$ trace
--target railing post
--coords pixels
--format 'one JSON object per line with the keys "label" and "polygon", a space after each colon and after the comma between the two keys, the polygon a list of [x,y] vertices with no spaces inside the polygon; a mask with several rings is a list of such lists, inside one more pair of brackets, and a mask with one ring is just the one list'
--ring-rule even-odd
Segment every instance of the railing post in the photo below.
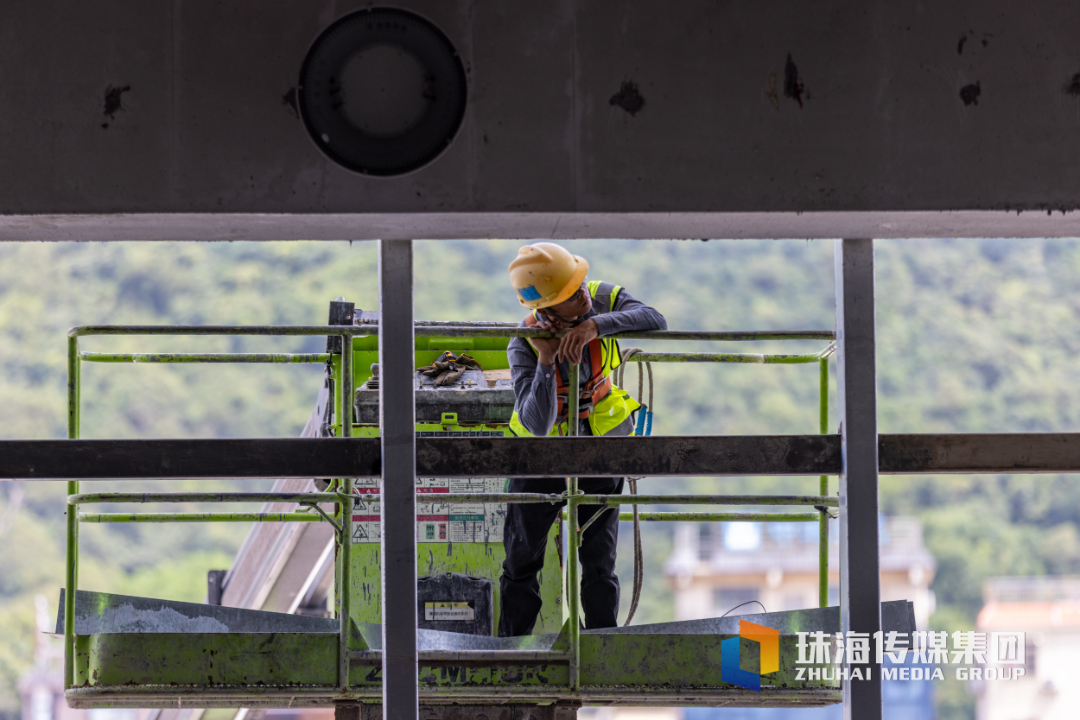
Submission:
{"label": "railing post", "polygon": [[382,619],[383,652],[382,667],[383,714],[384,720],[415,720],[418,716],[418,693],[415,504],[415,418],[413,381],[415,362],[413,312],[413,267],[412,242],[408,240],[381,240],[379,244],[380,312],[379,336],[380,396],[380,430],[382,450],[381,509]]}
{"label": "railing post", "polygon": [[[819,523],[819,607],[828,607],[829,585],[829,517],[826,510],[821,509]],[[819,434],[828,434],[829,398],[829,372],[828,357],[823,357],[819,362]],[[821,475],[819,479],[819,495],[824,496],[828,495],[829,484],[828,475]]]}
{"label": "railing post", "polygon": [[[837,328],[838,410],[841,425],[842,463],[839,487],[840,576],[841,631],[865,634],[873,648],[874,634],[881,630],[878,528],[878,440],[876,405],[875,310],[873,241],[869,239],[842,239],[835,242],[835,272]],[[848,652],[844,656],[844,667],[850,679],[852,670],[859,669],[865,677],[861,680],[846,680],[844,686],[844,720],[882,720],[882,702],[880,667],[871,651],[869,664],[852,666]]]}
{"label": "railing post", "polygon": [[[347,692],[349,687],[349,640],[351,628],[351,544],[353,507],[352,492],[353,484],[351,478],[343,478],[341,490],[347,500],[341,504],[342,508],[340,540],[341,546],[339,552],[340,564],[339,599],[339,686],[342,692]],[[340,411],[341,425],[341,438],[350,438],[352,433],[352,401],[353,367],[352,336],[342,335],[341,340],[342,351],[340,387],[341,391]]]}
{"label": "railing post", "polygon": [[[66,577],[64,631],[65,661],[65,690],[74,686],[74,654],[75,601],[77,592],[78,534],[78,507],[66,505]],[[68,337],[68,424],[67,435],[69,439],[78,438],[80,429],[79,417],[80,393],[80,366],[78,344],[78,337]],[[69,496],[79,493],[79,481],[67,482],[67,492]]]}
{"label": "railing post", "polygon": [[[579,490],[577,477],[568,477],[567,482],[568,495],[567,504],[568,509],[567,578],[567,588],[569,619],[568,632],[570,660],[569,665],[569,684],[571,691],[577,692],[580,688],[580,588],[579,551],[581,539],[578,527],[579,507],[578,500]],[[567,414],[567,435],[576,437],[579,433],[579,365],[571,362],[569,366]]]}

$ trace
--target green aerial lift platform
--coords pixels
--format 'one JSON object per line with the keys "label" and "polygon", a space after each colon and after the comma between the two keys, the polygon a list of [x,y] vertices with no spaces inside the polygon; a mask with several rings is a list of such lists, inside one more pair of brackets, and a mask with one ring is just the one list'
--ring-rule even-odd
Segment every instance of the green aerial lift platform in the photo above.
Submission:
{"label": "green aerial lift platform", "polygon": [[[322,493],[84,493],[77,483],[69,483],[68,592],[62,595],[56,631],[65,635],[67,702],[73,707],[170,707],[174,708],[335,707],[375,718],[381,705],[380,516],[378,478],[335,478],[322,481]],[[543,608],[532,636],[496,638],[506,502],[560,502],[564,496],[507,495],[502,478],[418,478],[416,482],[418,677],[421,704],[431,716],[554,719],[585,705],[821,706],[841,701],[841,682],[833,664],[796,665],[797,632],[840,632],[840,608],[826,606],[829,509],[838,505],[823,477],[819,494],[800,496],[600,496],[588,500],[610,505],[670,503],[803,506],[803,513],[636,513],[623,519],[679,521],[807,521],[821,524],[821,608],[587,631],[577,625],[577,528],[559,520],[551,529],[541,580]],[[323,618],[69,590],[77,588],[78,529],[85,522],[254,521],[332,523],[336,536],[334,616]],[[377,343],[374,335],[363,335],[363,314],[345,320],[350,334],[329,338],[327,353],[303,355],[211,355],[81,353],[78,338],[98,334],[192,334],[333,335],[334,327],[175,329],[103,326],[73,329],[70,342],[71,437],[79,437],[79,369],[82,362],[325,362],[328,374],[318,412],[323,436],[378,436]],[[469,353],[484,369],[468,371],[448,387],[416,374],[417,434],[436,437],[506,435],[514,398],[505,354],[511,327],[490,323],[430,323],[416,337],[415,365],[428,365],[445,352]],[[296,502],[294,513],[86,513],[91,504],[169,501]],[[819,364],[823,408],[827,409],[827,364],[832,347],[811,355],[774,355],[637,353],[626,361],[786,362]],[[883,629],[907,633],[915,629],[910,602],[882,603]],[[680,339],[713,339],[711,333],[672,333]],[[828,332],[783,335],[828,340]],[[815,666],[824,673],[798,672]]]}

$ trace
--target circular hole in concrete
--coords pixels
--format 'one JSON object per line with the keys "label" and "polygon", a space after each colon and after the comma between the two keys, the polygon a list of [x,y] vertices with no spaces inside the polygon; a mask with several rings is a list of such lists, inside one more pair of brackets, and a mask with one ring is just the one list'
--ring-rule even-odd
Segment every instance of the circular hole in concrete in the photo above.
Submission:
{"label": "circular hole in concrete", "polygon": [[353,126],[371,136],[383,138],[401,135],[415,126],[430,108],[432,95],[425,68],[414,54],[402,46],[388,43],[379,43],[365,48],[352,56],[343,66],[340,74],[341,100],[342,104],[339,109]]}

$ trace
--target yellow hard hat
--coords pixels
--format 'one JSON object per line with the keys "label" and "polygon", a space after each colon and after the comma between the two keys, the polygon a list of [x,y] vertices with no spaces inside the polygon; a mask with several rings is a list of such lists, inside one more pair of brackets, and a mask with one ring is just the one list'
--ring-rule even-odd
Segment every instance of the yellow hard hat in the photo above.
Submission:
{"label": "yellow hard hat", "polygon": [[558,244],[547,242],[539,242],[519,248],[518,255],[509,266],[511,281],[522,305],[530,309],[546,308],[564,302],[576,293],[587,275],[589,264],[584,258],[572,254]]}

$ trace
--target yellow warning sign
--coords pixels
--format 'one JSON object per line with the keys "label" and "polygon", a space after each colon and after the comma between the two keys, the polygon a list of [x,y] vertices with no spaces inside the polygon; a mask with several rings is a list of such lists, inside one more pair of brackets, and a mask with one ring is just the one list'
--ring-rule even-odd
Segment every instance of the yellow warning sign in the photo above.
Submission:
{"label": "yellow warning sign", "polygon": [[432,621],[473,621],[475,617],[474,609],[466,602],[427,602],[425,605],[425,620]]}

